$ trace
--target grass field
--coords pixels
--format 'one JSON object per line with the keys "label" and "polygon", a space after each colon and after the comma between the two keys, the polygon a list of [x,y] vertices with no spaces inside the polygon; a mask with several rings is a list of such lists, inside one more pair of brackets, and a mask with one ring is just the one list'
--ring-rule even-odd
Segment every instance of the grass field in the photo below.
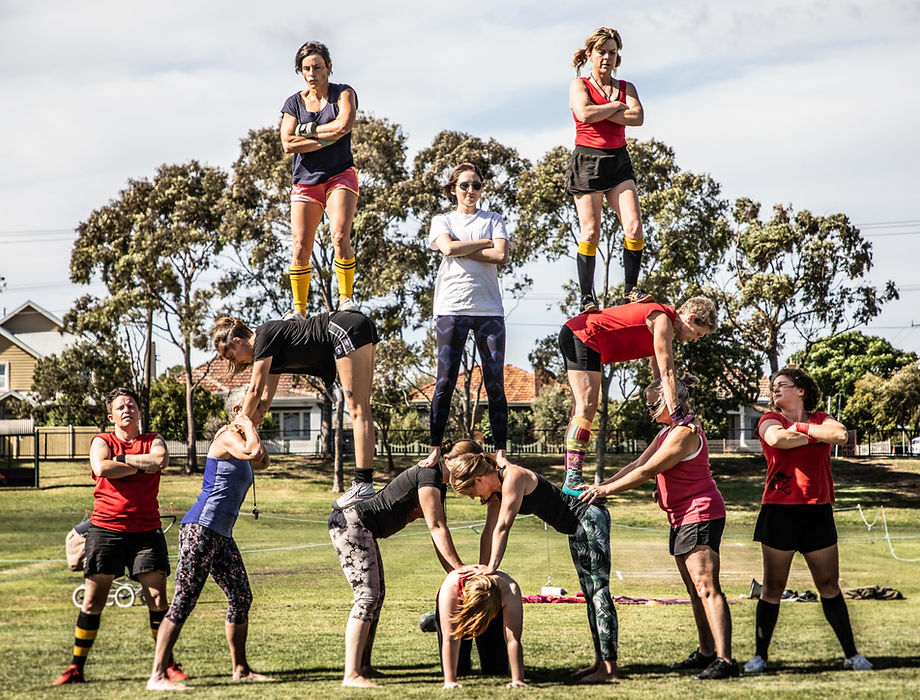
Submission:
{"label": "grass field", "polygon": [[[589,687],[565,685],[570,672],[593,661],[593,649],[582,605],[525,605],[524,646],[529,690],[516,692],[551,698],[626,696],[630,698],[759,697],[796,694],[805,697],[920,697],[920,562],[896,561],[883,537],[881,518],[869,532],[857,510],[841,510],[836,516],[840,538],[842,588],[884,584],[903,591],[904,602],[849,601],[858,646],[878,670],[860,674],[842,670],[842,654],[818,604],[784,602],[771,650],[771,672],[761,677],[704,684],[664,671],[665,664],[685,657],[697,644],[689,605],[619,606],[621,681],[614,686]],[[349,697],[363,693],[341,689],[344,626],[352,596],[326,534],[331,475],[326,464],[279,458],[256,482],[261,518],[251,518],[251,497],[235,530],[251,579],[255,600],[250,618],[249,658],[254,668],[275,677],[275,683],[241,686],[228,681],[229,657],[223,635],[225,602],[219,589],[209,581],[177,644],[176,656],[192,677],[195,697]],[[0,695],[38,697],[133,697],[143,692],[154,650],[143,607],[107,608],[85,671],[90,685],[50,688],[51,681],[69,664],[76,613],[70,594],[82,579],[63,563],[63,536],[92,505],[92,485],[85,463],[43,463],[40,490],[0,490],[0,651]],[[435,635],[419,631],[418,616],[433,609],[433,598],[443,576],[422,520],[381,544],[387,576],[387,594],[375,648],[375,664],[389,676],[372,697],[427,698],[441,691]],[[735,658],[743,662],[753,654],[754,603],[739,597],[761,573],[759,546],[750,541],[764,478],[762,458],[715,458],[713,468],[729,509],[722,554],[722,586],[732,602]],[[661,598],[685,597],[672,557],[668,556],[664,515],[654,506],[647,486],[612,501],[613,595]],[[920,460],[836,460],[837,508],[850,509],[861,503],[871,524],[883,504],[896,555],[920,559]],[[579,589],[565,538],[529,517],[516,523],[502,567],[519,581],[525,593],[537,593],[548,580],[573,592]],[[448,493],[447,513],[461,557],[473,562],[478,550],[476,524],[485,514],[479,503]],[[162,480],[160,505],[182,515],[198,495],[201,477],[185,477],[171,467]],[[484,697],[507,694],[501,679],[472,677],[452,697]],[[788,586],[799,591],[813,587],[803,559],[796,557]],[[558,459],[532,459],[521,462],[559,483]],[[167,533],[172,555],[176,552],[177,529]]]}

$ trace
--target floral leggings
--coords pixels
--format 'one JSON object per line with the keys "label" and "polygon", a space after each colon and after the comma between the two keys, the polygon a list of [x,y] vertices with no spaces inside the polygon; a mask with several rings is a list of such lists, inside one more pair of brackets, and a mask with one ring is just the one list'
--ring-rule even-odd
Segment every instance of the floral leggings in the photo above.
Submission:
{"label": "floral leggings", "polygon": [[587,604],[587,614],[596,653],[602,660],[613,661],[617,660],[618,637],[618,619],[609,588],[611,560],[610,547],[610,516],[606,507],[591,505],[581,520],[578,530],[568,538],[570,551]]}
{"label": "floral leggings", "polygon": [[226,595],[228,602],[226,621],[233,624],[245,624],[248,620],[248,614],[252,601],[252,595],[245,567],[235,541],[197,523],[180,525],[179,548],[175,594],[166,617],[176,625],[181,626],[194,608],[209,574]]}
{"label": "floral leggings", "polygon": [[374,536],[361,521],[353,507],[343,510],[334,509],[328,518],[329,533],[346,578],[354,591],[354,604],[349,616],[364,621],[374,623],[378,620],[385,595],[385,587],[383,565],[378,545]]}

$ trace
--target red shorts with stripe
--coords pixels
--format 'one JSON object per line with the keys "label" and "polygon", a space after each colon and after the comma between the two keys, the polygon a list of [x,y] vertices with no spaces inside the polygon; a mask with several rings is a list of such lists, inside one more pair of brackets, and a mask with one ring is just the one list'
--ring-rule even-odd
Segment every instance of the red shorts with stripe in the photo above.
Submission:
{"label": "red shorts with stripe", "polygon": [[328,196],[335,189],[344,188],[358,195],[359,191],[358,175],[355,167],[351,167],[333,176],[324,182],[311,185],[305,184],[293,184],[291,192],[291,202],[317,203],[325,208]]}

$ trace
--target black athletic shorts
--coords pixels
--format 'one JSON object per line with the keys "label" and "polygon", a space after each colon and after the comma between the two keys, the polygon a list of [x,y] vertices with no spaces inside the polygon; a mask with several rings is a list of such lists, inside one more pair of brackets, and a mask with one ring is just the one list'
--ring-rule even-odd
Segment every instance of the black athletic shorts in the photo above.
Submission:
{"label": "black athletic shorts", "polygon": [[822,549],[836,544],[838,540],[831,504],[805,504],[797,505],[763,504],[755,526],[753,540],[778,550],[806,553]]}
{"label": "black athletic shorts", "polygon": [[586,346],[574,333],[568,326],[563,325],[559,334],[559,347],[565,362],[566,370],[575,370],[600,372],[602,368],[600,353]]}
{"label": "black athletic shorts", "polygon": [[329,333],[332,339],[335,358],[339,359],[368,344],[376,344],[380,341],[375,325],[368,317],[357,311],[339,311],[329,314]]}
{"label": "black athletic shorts", "polygon": [[126,570],[132,579],[137,580],[139,574],[155,571],[163,571],[167,576],[171,573],[165,537],[161,529],[143,532],[133,533],[109,530],[92,525],[86,534],[84,570],[86,576],[101,574],[123,576]]}
{"label": "black athletic shorts", "polygon": [[687,524],[670,529],[669,546],[670,555],[680,556],[690,553],[697,545],[707,545],[718,554],[725,524],[725,516],[712,520]]}
{"label": "black athletic shorts", "polygon": [[628,180],[636,181],[635,174],[626,147],[611,149],[599,149],[576,145],[569,161],[565,176],[565,191],[569,194],[584,194],[598,192],[605,192]]}

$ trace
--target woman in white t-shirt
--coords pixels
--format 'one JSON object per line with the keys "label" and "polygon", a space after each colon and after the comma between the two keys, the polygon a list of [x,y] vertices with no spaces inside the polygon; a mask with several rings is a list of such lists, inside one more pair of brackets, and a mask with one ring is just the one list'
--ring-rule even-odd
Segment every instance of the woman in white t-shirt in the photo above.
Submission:
{"label": "woman in white t-shirt", "polygon": [[453,170],[442,191],[456,207],[453,211],[435,216],[430,225],[429,246],[443,254],[435,285],[434,308],[438,362],[436,386],[430,413],[431,452],[419,465],[434,466],[440,459],[441,445],[449,414],[452,395],[457,381],[463,350],[468,334],[472,330],[480,356],[483,381],[488,395],[489,413],[496,458],[500,465],[507,463],[505,455],[508,419],[504,383],[505,324],[497,268],[509,260],[511,242],[502,217],[498,214],[478,209],[484,179],[477,167],[470,163],[462,163]]}

